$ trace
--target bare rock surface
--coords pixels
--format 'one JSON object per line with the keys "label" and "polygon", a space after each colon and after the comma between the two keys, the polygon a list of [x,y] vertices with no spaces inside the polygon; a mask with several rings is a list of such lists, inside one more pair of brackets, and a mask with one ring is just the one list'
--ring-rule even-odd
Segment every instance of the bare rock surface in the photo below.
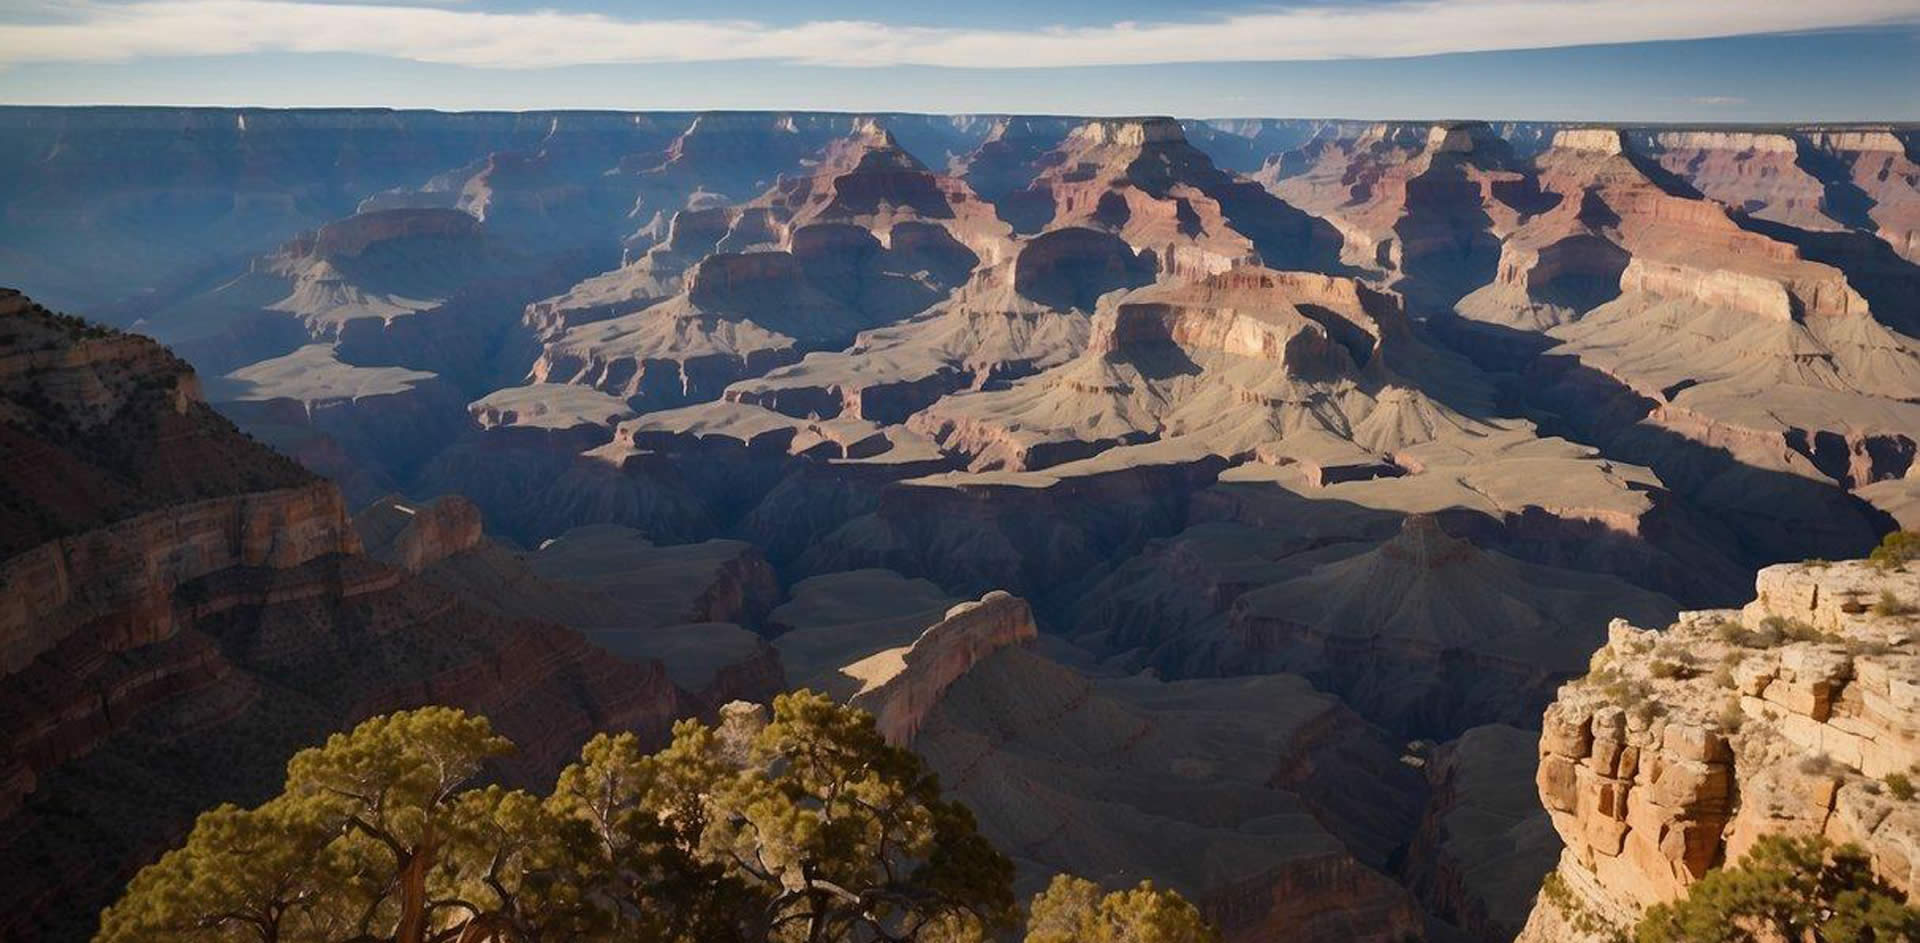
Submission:
{"label": "bare rock surface", "polygon": [[1407,339],[1397,300],[1346,280],[1310,274],[1241,269],[1192,281],[1162,282],[1119,297],[1099,314],[1085,355],[1007,390],[949,397],[915,416],[910,424],[971,458],[974,469],[1034,469],[1082,457],[1119,445],[1184,437],[1229,457],[1270,442],[1282,453],[1300,439],[1309,455],[1332,449],[1380,455],[1431,440],[1449,428],[1472,430],[1477,424],[1397,378],[1391,362],[1404,347],[1409,362],[1426,354]]}
{"label": "bare rock surface", "polygon": [[[424,577],[478,606],[510,615],[553,622],[578,630],[592,645],[629,661],[663,664],[669,677],[703,713],[740,698],[763,700],[785,684],[779,655],[755,632],[780,594],[772,571],[754,547],[739,541],[713,540],[695,544],[656,546],[632,529],[610,524],[572,529],[530,553],[478,538],[424,570]],[[471,505],[456,497],[442,497],[426,508],[399,501],[383,502],[356,519],[371,548],[385,518],[408,517],[415,529],[446,505],[471,512]]]}
{"label": "bare rock surface", "polygon": [[802,580],[792,587],[788,600],[769,613],[769,625],[781,633],[773,640],[797,687],[812,688],[845,700],[860,687],[842,668],[880,653],[911,645],[930,626],[940,621],[959,601],[928,580],[908,578],[889,570],[867,569],[828,573]]}
{"label": "bare rock surface", "polygon": [[1490,277],[1499,255],[1499,234],[1515,227],[1523,217],[1537,211],[1536,196],[1511,148],[1488,124],[1472,122],[1425,125],[1390,123],[1315,137],[1295,150],[1270,156],[1255,177],[1281,199],[1328,219],[1342,236],[1342,260],[1358,269],[1380,273],[1422,310],[1446,307]]}
{"label": "bare rock surface", "polygon": [[1773,833],[1815,834],[1865,847],[1880,875],[1911,896],[1916,888],[1914,858],[1920,810],[1882,787],[1884,776],[1909,773],[1920,760],[1920,733],[1912,703],[1917,676],[1914,618],[1903,601],[1920,597],[1920,575],[1852,562],[1769,566],[1756,579],[1757,598],[1743,610],[1689,612],[1664,631],[1639,629],[1621,619],[1613,624],[1587,678],[1565,686],[1545,715],[1537,779],[1540,795],[1567,846],[1557,870],[1564,893],[1541,896],[1521,940],[1583,939],[1632,922],[1647,905],[1679,896],[1710,869],[1739,859],[1758,838]]}
{"label": "bare rock surface", "polygon": [[493,429],[507,427],[561,431],[568,431],[585,426],[611,427],[621,420],[631,417],[632,413],[623,401],[595,390],[564,384],[533,384],[497,390],[469,404],[469,411],[483,428]]}
{"label": "bare rock surface", "polygon": [[529,311],[544,324],[576,324],[551,339],[531,375],[541,381],[586,383],[650,409],[714,400],[727,384],[797,361],[805,352],[842,347],[860,330],[899,319],[923,309],[963,281],[978,264],[994,264],[1011,253],[1008,227],[960,179],[935,174],[902,148],[881,124],[867,120],[829,144],[808,173],[783,178],[754,201],[714,215],[677,214],[664,242],[618,272]]}

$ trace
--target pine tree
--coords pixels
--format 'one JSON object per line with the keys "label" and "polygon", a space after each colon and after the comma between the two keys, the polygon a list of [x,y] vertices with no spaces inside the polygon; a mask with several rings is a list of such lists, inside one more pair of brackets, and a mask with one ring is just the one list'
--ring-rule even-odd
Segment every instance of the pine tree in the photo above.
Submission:
{"label": "pine tree", "polygon": [[1691,888],[1686,899],[1650,908],[1636,928],[1636,943],[1757,943],[1764,940],[1811,941],[1815,943],[1890,943],[1920,939],[1920,911],[1906,905],[1902,893],[1875,877],[1868,856],[1855,845],[1833,846],[1821,837],[1776,835],[1762,838],[1738,865],[1710,872]]}
{"label": "pine tree", "polygon": [[1133,889],[1103,893],[1096,883],[1068,875],[1059,875],[1031,902],[1026,943],[1216,943],[1218,936],[1192,905],[1175,892],[1156,889],[1151,882],[1143,882]]}

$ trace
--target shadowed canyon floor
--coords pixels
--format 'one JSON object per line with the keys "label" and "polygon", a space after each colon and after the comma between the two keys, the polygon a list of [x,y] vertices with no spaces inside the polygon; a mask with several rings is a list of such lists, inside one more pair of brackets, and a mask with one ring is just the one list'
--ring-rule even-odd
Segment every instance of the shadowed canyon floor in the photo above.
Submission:
{"label": "shadowed canyon floor", "polygon": [[[889,739],[919,751],[1018,866],[1027,893],[1064,870],[1119,887],[1146,877],[1184,892],[1235,941],[1562,940],[1583,913],[1622,922],[1772,830],[1809,824],[1862,843],[1911,891],[1912,823],[1859,785],[1913,759],[1911,634],[1834,601],[1920,591],[1858,565],[1761,568],[1808,558],[1858,558],[1895,527],[1920,528],[1920,132],[1905,126],[1646,128],[1562,124],[748,113],[534,113],[0,108],[0,282],[0,329],[0,871],[0,938],[78,940],[125,879],[216,801],[258,801],[292,750],[375,712],[431,702],[481,710],[523,748],[491,774],[510,783],[547,779],[593,730],[632,729],[657,742],[672,720],[805,685],[871,710]],[[1835,638],[1744,654],[1726,691],[1706,691],[1713,669],[1654,678],[1653,656],[1684,640],[1704,666],[1726,646],[1716,627],[1773,615],[1807,621]],[[1597,668],[1668,710],[1641,724]],[[1787,758],[1823,751],[1846,769],[1807,780]],[[1549,870],[1574,896],[1533,907]],[[1724,730],[1729,698],[1749,722]]]}

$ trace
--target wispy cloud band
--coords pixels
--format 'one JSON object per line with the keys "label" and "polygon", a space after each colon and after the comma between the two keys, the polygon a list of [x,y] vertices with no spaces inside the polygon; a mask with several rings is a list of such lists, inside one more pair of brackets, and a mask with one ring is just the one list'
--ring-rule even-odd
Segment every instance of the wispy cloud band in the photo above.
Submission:
{"label": "wispy cloud band", "polygon": [[272,52],[360,54],[416,61],[493,68],[532,68],[586,64],[766,60],[855,67],[909,65],[978,68],[1377,58],[1715,37],[1920,22],[1916,0],[1691,0],[1418,0],[1344,7],[1310,6],[1190,21],[1026,30],[933,28],[860,21],[817,21],[788,26],[729,20],[625,20],[589,13],[550,11],[507,13],[423,5],[342,4],[288,0],[140,0],[123,4],[83,2],[54,22],[0,23],[0,62],[77,62]]}

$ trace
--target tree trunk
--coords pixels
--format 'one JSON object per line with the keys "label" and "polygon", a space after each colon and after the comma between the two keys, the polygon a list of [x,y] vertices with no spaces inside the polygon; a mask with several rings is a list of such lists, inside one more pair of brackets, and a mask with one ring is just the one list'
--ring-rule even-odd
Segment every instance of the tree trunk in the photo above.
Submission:
{"label": "tree trunk", "polygon": [[401,894],[401,916],[395,939],[397,943],[425,943],[427,932],[427,898],[426,878],[437,847],[430,825],[421,842],[410,854],[403,864],[399,882]]}

